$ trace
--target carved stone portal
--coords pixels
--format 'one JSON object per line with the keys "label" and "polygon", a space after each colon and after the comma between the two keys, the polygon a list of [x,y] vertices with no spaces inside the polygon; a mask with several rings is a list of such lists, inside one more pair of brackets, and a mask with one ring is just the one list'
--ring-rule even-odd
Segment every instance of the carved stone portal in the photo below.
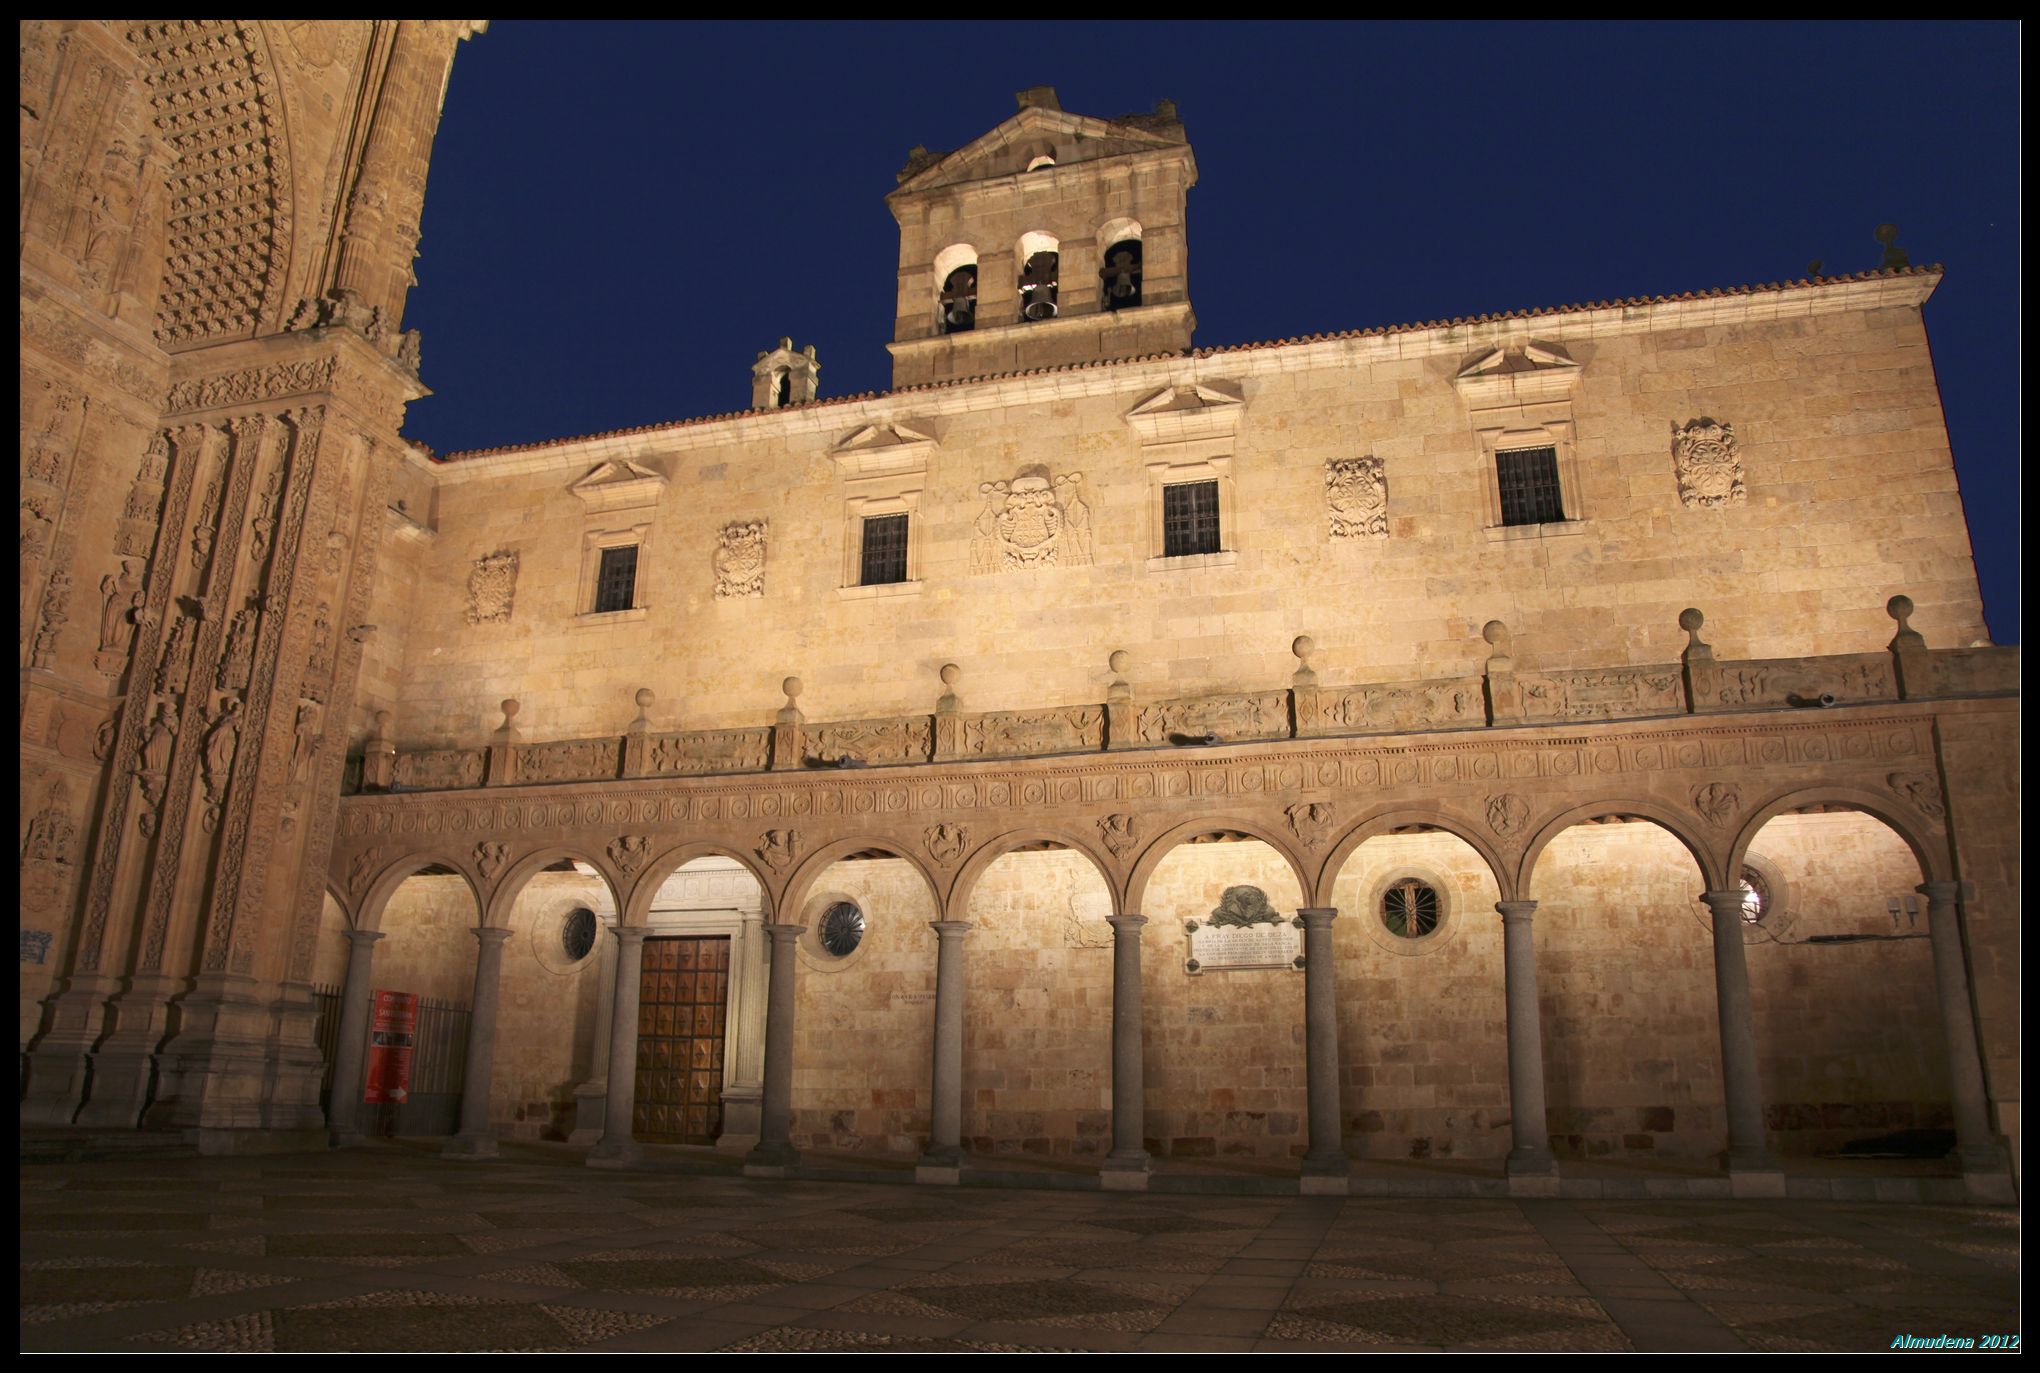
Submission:
{"label": "carved stone portal", "polygon": [[513,550],[502,550],[475,560],[468,582],[469,604],[466,614],[468,623],[475,624],[507,622],[511,616],[518,569],[518,554]]}
{"label": "carved stone portal", "polygon": [[760,520],[727,524],[722,530],[714,556],[715,596],[719,599],[762,597],[766,550],[767,522]]}
{"label": "carved stone portal", "polygon": [[1690,508],[1715,508],[1745,500],[1744,470],[1732,424],[1702,417],[1682,426],[1672,425],[1672,446],[1681,500]]}
{"label": "carved stone portal", "polygon": [[987,504],[976,522],[971,549],[971,573],[980,574],[1046,566],[1085,566],[1091,563],[1090,509],[1080,494],[1081,474],[1069,473],[1053,478],[1046,466],[1026,466],[1014,479],[979,484]]}
{"label": "carved stone portal", "polygon": [[1384,536],[1388,533],[1386,507],[1386,485],[1382,459],[1365,455],[1357,458],[1329,460],[1326,464],[1325,478],[1331,538],[1338,539]]}

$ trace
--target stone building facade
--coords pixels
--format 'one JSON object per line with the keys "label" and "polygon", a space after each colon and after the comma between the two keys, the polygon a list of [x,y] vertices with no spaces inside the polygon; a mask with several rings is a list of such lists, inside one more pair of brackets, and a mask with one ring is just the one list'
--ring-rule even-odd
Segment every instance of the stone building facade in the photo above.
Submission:
{"label": "stone building facade", "polygon": [[[23,984],[28,1119],[287,1129],[316,1113],[312,987],[331,986],[333,1133],[354,1135],[372,987],[461,1000],[468,1011],[456,1154],[488,1154],[503,1134],[580,1139],[613,1164],[650,1138],[723,1144],[769,1173],[814,1152],[899,1153],[942,1182],[976,1154],[1094,1164],[1109,1186],[1143,1186],[1155,1157],[1300,1171],[1306,1190],[1345,1190],[1351,1159],[1446,1160],[1548,1192],[1572,1159],[1723,1159],[1738,1191],[1782,1191],[1784,1160],[1907,1132],[1951,1131],[1970,1187],[2001,1189],[2017,1127],[2016,650],[1990,648],[1920,314],[1939,273],[1902,270],[1205,350],[1192,348],[1186,210],[1197,167],[1174,107],[1108,121],[1065,113],[1045,87],[965,149],[913,153],[888,201],[901,228],[893,391],[828,400],[815,351],[782,339],[752,364],[745,412],[433,461],[394,436],[416,346],[391,344],[430,119],[409,103],[410,171],[374,209],[383,295],[337,295],[349,256],[273,330],[206,347],[243,350],[131,427],[178,504],[144,523],[176,538],[169,567],[105,565],[109,627],[132,599],[149,681],[97,688],[113,763],[69,763],[79,894],[48,900],[49,971]],[[256,365],[321,348],[394,380],[313,532],[329,551],[287,610],[249,572],[208,600],[211,547],[255,564],[302,530],[246,493],[293,493],[305,401],[278,410]],[[401,25],[369,36],[428,45],[441,75],[460,26]],[[234,921],[256,838],[278,903]],[[185,848],[163,897],[152,883],[170,830]]]}

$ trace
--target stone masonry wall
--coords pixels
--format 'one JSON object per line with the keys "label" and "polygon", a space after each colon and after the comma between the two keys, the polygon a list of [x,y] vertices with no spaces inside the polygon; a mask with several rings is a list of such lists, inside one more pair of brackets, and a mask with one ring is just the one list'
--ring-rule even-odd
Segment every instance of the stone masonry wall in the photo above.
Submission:
{"label": "stone masonry wall", "polygon": [[[519,724],[533,740],[619,732],[633,715],[632,692],[652,686],[660,729],[764,724],[780,704],[779,678],[800,673],[810,720],[930,710],[942,661],[959,662],[966,710],[1101,700],[1107,649],[1133,650],[1132,686],[1144,698],[1282,684],[1293,635],[1313,633],[1326,683],[1388,681],[1478,671],[1484,620],[1506,619],[1523,669],[1676,660],[1682,606],[1706,609],[1710,640],[1723,658],[1874,651],[1892,636],[1883,601],[1902,589],[1917,602],[1914,624],[1936,645],[1969,644],[1985,631],[1919,311],[1897,305],[1647,332],[1594,332],[1569,316],[1441,335],[1301,345],[1189,362],[1129,362],[1045,379],[980,383],[464,460],[438,470],[437,533],[425,546],[395,716],[405,746],[481,742],[506,695],[524,702]],[[1493,343],[1518,349],[1532,336],[1565,347],[1583,367],[1574,402],[1576,525],[1490,531],[1490,472],[1453,373]],[[1153,568],[1155,487],[1146,464],[1173,460],[1169,444],[1143,445],[1124,415],[1140,401],[1194,378],[1236,382],[1244,398],[1230,450],[1237,512],[1223,535],[1231,565]],[[850,483],[831,451],[862,426],[897,421],[933,436],[912,533],[919,586],[879,596],[844,590]],[[1030,464],[1081,477],[1091,543],[1089,564],[973,573],[987,483],[1011,480]],[[640,561],[638,611],[622,619],[582,615],[585,536],[647,519],[636,512],[592,516],[568,485],[620,458],[666,476]],[[1736,426],[1748,499],[1713,510],[1681,503],[1671,454],[1670,427],[1706,415]],[[1324,464],[1365,454],[1381,458],[1387,487],[1387,535],[1336,539],[1329,533]],[[717,532],[737,520],[769,520],[762,597],[716,598]],[[467,586],[477,560],[508,549],[519,555],[514,607],[507,620],[469,624]]]}

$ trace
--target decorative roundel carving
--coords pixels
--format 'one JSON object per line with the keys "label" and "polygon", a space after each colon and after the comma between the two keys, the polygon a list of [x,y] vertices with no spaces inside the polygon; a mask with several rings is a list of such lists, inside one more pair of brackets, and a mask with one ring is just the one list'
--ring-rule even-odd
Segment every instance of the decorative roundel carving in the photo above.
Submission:
{"label": "decorative roundel carving", "polygon": [[1893,732],[1889,739],[1888,746],[1893,753],[1911,753],[1914,749],[1914,741],[1912,735],[1905,731]]}
{"label": "decorative roundel carving", "polygon": [[988,792],[988,803],[994,806],[1001,806],[1008,803],[1010,796],[1010,788],[1003,781],[991,785]]}
{"label": "decorative roundel carving", "polygon": [[1456,758],[1448,756],[1434,760],[1432,766],[1432,781],[1444,781],[1457,780],[1459,773],[1459,764]]}
{"label": "decorative roundel carving", "polygon": [[961,807],[974,807],[977,802],[976,792],[974,788],[966,786],[958,789],[956,796],[956,804]]}
{"label": "decorative roundel carving", "polygon": [[[1562,752],[1555,755],[1552,760],[1552,770],[1555,775],[1571,775],[1577,773],[1579,769],[1578,755],[1570,752]],[[1692,761],[1698,763],[1697,755]]]}
{"label": "decorative roundel carving", "polygon": [[1812,761],[1824,761],[1828,756],[1828,750],[1825,741],[1817,738],[1810,738],[1805,742],[1804,749],[1805,758]]}
{"label": "decorative roundel carving", "polygon": [[661,807],[659,802],[654,799],[644,801],[639,805],[638,815],[639,821],[643,823],[653,823],[658,820]]}
{"label": "decorative roundel carving", "polygon": [[1074,801],[1081,798],[1081,785],[1075,781],[1064,781],[1059,788],[1059,798],[1064,801]]}
{"label": "decorative roundel carving", "polygon": [[1399,783],[1407,783],[1417,781],[1419,773],[1418,763],[1414,760],[1404,759],[1396,762],[1393,768],[1394,780]]}
{"label": "decorative roundel carving", "polygon": [[413,813],[407,812],[400,817],[398,827],[400,833],[409,834],[417,831],[419,817]]}
{"label": "decorative roundel carving", "polygon": [[824,812],[832,814],[839,813],[843,810],[844,799],[841,793],[836,791],[823,792],[820,798],[820,809]]}
{"label": "decorative roundel carving", "polygon": [[903,811],[908,808],[911,794],[907,788],[901,787],[889,789],[883,796],[884,808],[889,811]]}
{"label": "decorative roundel carving", "polygon": [[779,799],[775,796],[768,795],[757,798],[754,808],[755,813],[761,817],[776,817],[780,811]]}
{"label": "decorative roundel carving", "polygon": [[1853,758],[1862,758],[1870,756],[1873,752],[1870,741],[1867,737],[1852,734],[1844,736],[1842,742],[1844,755]]}
{"label": "decorative roundel carving", "polygon": [[810,813],[813,807],[813,798],[807,793],[803,792],[797,794],[791,798],[790,809],[794,815],[806,815]]}
{"label": "decorative roundel carving", "polygon": [[941,806],[941,794],[939,788],[933,787],[924,787],[920,795],[920,805],[924,808],[932,809]]}
{"label": "decorative roundel carving", "polygon": [[1613,749],[1601,749],[1594,754],[1594,762],[1597,770],[1603,772],[1613,772],[1618,771],[1620,766],[1619,753]]}
{"label": "decorative roundel carving", "polygon": [[725,800],[723,807],[725,818],[736,820],[748,818],[750,811],[749,798],[741,796],[733,796]]}
{"label": "decorative roundel carving", "polygon": [[1680,746],[1678,757],[1680,764],[1684,766],[1701,766],[1704,762],[1704,750],[1696,743],[1691,743]]}
{"label": "decorative roundel carving", "polygon": [[427,833],[438,833],[442,827],[443,817],[439,811],[428,812],[424,819],[424,828]]}
{"label": "decorative roundel carving", "polygon": [[1143,774],[1129,779],[1127,793],[1129,797],[1138,798],[1148,797],[1154,795],[1154,779],[1150,776]]}
{"label": "decorative roundel carving", "polygon": [[1238,780],[1239,787],[1242,791],[1251,792],[1256,792],[1260,790],[1264,779],[1260,773],[1256,771],[1249,770],[1240,774]]}
{"label": "decorative roundel carving", "polygon": [[874,809],[875,799],[870,792],[860,792],[855,795],[852,808],[859,814],[869,813]]}
{"label": "decorative roundel carving", "polygon": [[379,834],[388,833],[391,822],[391,815],[386,811],[378,811],[374,817],[373,824],[374,831]]}
{"label": "decorative roundel carving", "polygon": [[1045,798],[1045,793],[1041,783],[1037,782],[1031,782],[1023,785],[1022,800],[1024,804],[1035,805],[1041,804]]}
{"label": "decorative roundel carving", "polygon": [[[575,820],[576,809],[570,801],[555,806],[552,813],[552,823],[556,825],[572,825]],[[600,814],[599,804],[590,802],[583,817],[583,823],[592,824],[599,822]]]}
{"label": "decorative roundel carving", "polygon": [[465,811],[455,810],[447,816],[447,827],[449,831],[457,833],[464,832],[468,826],[468,816]]}

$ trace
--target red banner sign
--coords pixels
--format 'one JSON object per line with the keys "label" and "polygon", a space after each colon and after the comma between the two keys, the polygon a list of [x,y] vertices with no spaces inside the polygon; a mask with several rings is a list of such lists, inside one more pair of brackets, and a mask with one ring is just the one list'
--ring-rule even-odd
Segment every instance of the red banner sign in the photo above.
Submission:
{"label": "red banner sign", "polygon": [[419,997],[414,994],[377,989],[374,995],[370,1042],[366,1068],[364,1101],[369,1104],[402,1103],[408,1098],[418,1017]]}

